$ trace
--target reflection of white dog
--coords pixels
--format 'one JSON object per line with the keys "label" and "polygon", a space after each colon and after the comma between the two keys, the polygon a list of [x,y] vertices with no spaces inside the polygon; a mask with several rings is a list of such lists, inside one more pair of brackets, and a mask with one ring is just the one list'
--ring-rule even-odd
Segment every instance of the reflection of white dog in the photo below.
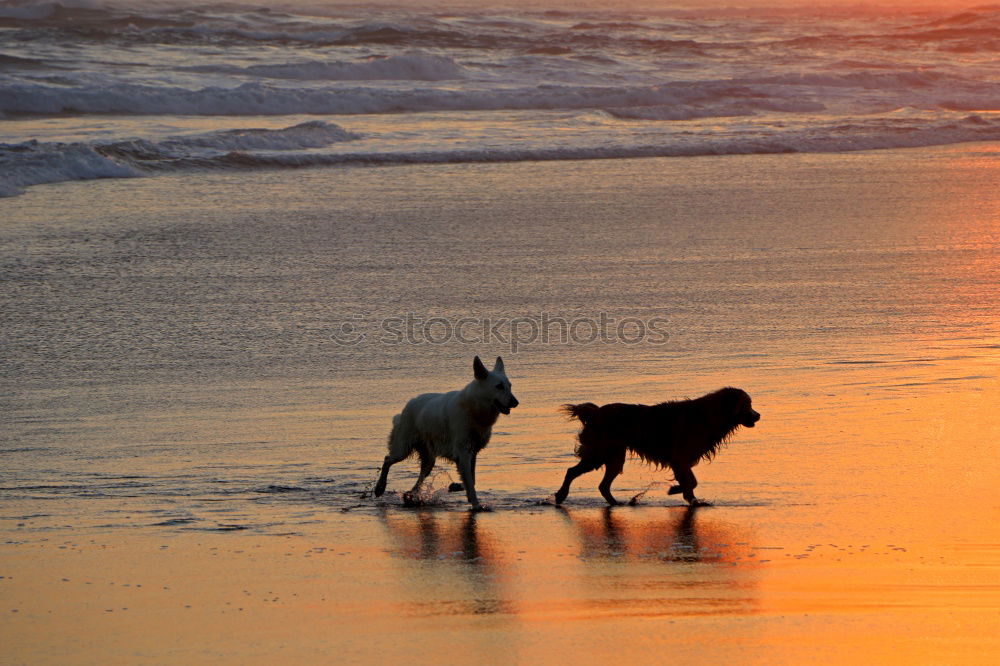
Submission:
{"label": "reflection of white dog", "polygon": [[420,471],[416,484],[404,498],[415,495],[435,464],[437,457],[444,457],[456,463],[469,502],[474,509],[483,509],[475,492],[475,468],[477,455],[488,443],[492,433],[492,427],[501,413],[506,415],[519,404],[511,390],[511,384],[505,374],[503,361],[499,356],[492,371],[488,371],[477,355],[473,362],[474,380],[461,390],[444,393],[426,393],[411,399],[400,413],[393,418],[393,425],[388,441],[389,454],[385,458],[374,493],[377,498],[385,492],[388,470],[392,465],[405,459],[416,451],[420,458]]}

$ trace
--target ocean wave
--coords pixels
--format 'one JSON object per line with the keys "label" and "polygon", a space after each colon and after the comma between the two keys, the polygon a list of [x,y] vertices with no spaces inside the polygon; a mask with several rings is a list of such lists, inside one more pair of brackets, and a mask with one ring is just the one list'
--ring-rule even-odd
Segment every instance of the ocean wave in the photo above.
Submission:
{"label": "ocean wave", "polygon": [[92,146],[84,144],[50,144],[31,141],[19,144],[0,144],[0,197],[8,197],[22,193],[25,187],[47,183],[105,178],[128,178],[142,175],[141,170],[133,166],[102,155]]}
{"label": "ocean wave", "polygon": [[179,68],[185,71],[247,76],[275,79],[298,80],[334,80],[353,81],[376,80],[404,80],[437,81],[460,79],[467,77],[466,70],[449,57],[429,54],[418,51],[412,51],[404,54],[385,57],[375,57],[359,62],[341,62],[305,61],[240,67],[228,65],[201,65]]}
{"label": "ocean wave", "polygon": [[169,5],[138,7],[130,4],[104,5],[84,0],[76,3],[56,2],[0,4],[0,26],[27,31],[23,38],[47,38],[63,31],[65,38],[106,42],[179,44],[184,43],[245,43],[316,46],[424,48],[499,51],[585,53],[604,49],[697,55],[719,46],[713,40],[673,39],[664,35],[663,25],[658,29],[635,22],[595,21],[562,26],[527,15],[520,15],[516,21],[506,20],[451,21],[438,19],[416,11],[388,19],[375,17],[360,21],[322,15],[315,7],[302,6],[294,9],[300,14],[287,14],[234,5],[207,7],[189,6],[171,9]]}
{"label": "ocean wave", "polygon": [[1000,20],[1000,3],[975,7],[957,14],[952,14],[945,17],[928,21],[921,25],[927,27],[953,26],[978,27],[996,27],[996,23]]}
{"label": "ocean wave", "polygon": [[130,26],[146,29],[156,27],[194,25],[194,15],[180,19],[176,18],[177,11],[138,13],[136,7],[107,5],[97,0],[66,0],[52,1],[47,0],[40,2],[0,2],[0,26],[17,27],[32,27],[65,28],[71,30],[77,30],[84,26],[105,26],[109,28],[121,28]]}
{"label": "ocean wave", "polygon": [[68,5],[72,7],[72,3],[63,4],[58,2],[26,2],[22,3],[12,2],[5,2],[0,5],[0,20],[19,21],[37,21],[51,18],[58,12],[66,9]]}
{"label": "ocean wave", "polygon": [[410,48],[477,49],[489,49],[501,47],[503,43],[498,36],[480,33],[469,33],[454,29],[401,24],[365,23],[358,25],[345,25],[335,21],[317,26],[314,22],[288,25],[277,25],[236,22],[215,23],[171,26],[160,26],[147,30],[133,28],[129,34],[101,29],[91,28],[88,36],[95,39],[136,39],[173,43],[193,41],[212,42],[299,44],[311,46],[373,46]]}
{"label": "ocean wave", "polygon": [[744,82],[750,84],[773,84],[822,88],[850,88],[884,90],[898,90],[907,91],[935,86],[941,83],[968,83],[964,80],[935,70],[905,70],[903,71],[868,71],[845,73],[798,72],[778,75],[747,78]]}
{"label": "ocean wave", "polygon": [[[38,83],[0,83],[0,113],[42,115],[135,114],[226,115],[360,114],[371,113],[476,110],[584,109],[697,105],[731,103],[758,110],[816,111],[832,100],[850,102],[852,91],[876,91],[887,105],[929,107],[959,100],[977,110],[993,110],[1000,95],[1000,83],[970,81],[935,71],[867,72],[799,73],[731,80],[678,82],[651,86],[601,86],[546,84],[531,86],[498,86],[459,89],[428,87],[292,87],[252,81],[236,87],[212,86],[193,90],[179,87],[120,84],[96,86],[49,85]],[[385,66],[393,70],[403,61],[394,61]]]}
{"label": "ocean wave", "polygon": [[407,111],[587,108],[644,104],[651,105],[683,102],[683,90],[669,86],[636,88],[632,87],[590,87],[547,85],[528,87],[485,90],[422,89],[330,88],[290,88],[252,82],[234,88],[210,87],[194,90],[180,88],[122,84],[103,87],[74,87],[31,84],[0,84],[0,112],[11,114],[53,115],[70,114],[282,115],[289,114],[357,114]]}
{"label": "ocean wave", "polygon": [[604,108],[605,112],[614,117],[622,119],[675,121],[708,118],[736,117],[753,115],[758,111],[790,112],[795,113],[809,113],[825,111],[826,106],[820,102],[799,100],[757,99],[743,99],[739,101],[725,104],[684,106],[673,105],[659,106],[640,106],[617,108]]}
{"label": "ocean wave", "polygon": [[217,166],[283,168],[297,168],[319,166],[376,166],[445,163],[486,163],[598,159],[614,159],[719,155],[841,152],[930,146],[964,142],[1000,140],[1000,119],[986,119],[976,114],[964,118],[945,122],[883,124],[858,122],[855,126],[841,125],[789,131],[772,135],[719,136],[712,134],[664,138],[662,143],[609,146],[551,146],[539,148],[478,149],[290,154],[254,154],[234,152],[219,157]]}
{"label": "ocean wave", "polygon": [[42,69],[59,68],[41,59],[19,57],[0,53],[0,71],[7,69]]}
{"label": "ocean wave", "polygon": [[65,181],[139,177],[155,171],[174,170],[192,165],[217,166],[226,165],[225,156],[235,151],[269,150],[284,151],[324,147],[335,143],[353,140],[360,137],[330,122],[311,121],[278,130],[258,129],[235,129],[172,137],[158,141],[132,139],[109,142],[81,143],[41,142],[34,140],[16,144],[0,144],[0,197],[15,196],[28,186]]}
{"label": "ocean wave", "polygon": [[468,31],[438,20],[417,14],[400,21],[363,21],[336,19],[320,15],[306,7],[297,8],[303,14],[287,14],[236,5],[209,7],[160,5],[141,8],[129,4],[105,5],[96,2],[63,0],[59,2],[0,3],[0,27],[24,30],[65,32],[73,38],[107,41],[140,41],[156,43],[212,42],[297,43],[319,46],[369,45],[484,49],[500,45],[497,34],[486,31]]}
{"label": "ocean wave", "polygon": [[[848,150],[996,139],[1000,89],[993,50],[1000,50],[1000,7],[976,7],[963,12],[841,13],[691,10],[687,12],[564,8],[552,13],[533,8],[434,10],[414,6],[365,6],[296,1],[277,11],[233,1],[200,4],[187,0],[0,0],[0,125],[9,144],[0,146],[0,193],[13,194],[34,183],[87,178],[135,176],[175,169],[243,169],[305,166],[601,158],[767,152]],[[191,124],[168,116],[217,116],[197,121],[200,127],[237,127],[245,116],[388,114],[400,115],[355,120],[367,130],[363,140],[336,125],[319,122],[272,130],[228,130],[163,138],[162,126]],[[142,138],[111,140],[104,131],[125,125]],[[24,117],[77,116],[50,123],[24,122]],[[73,143],[45,143],[66,136],[90,138]],[[150,117],[89,120],[93,115]]]}
{"label": "ocean wave", "polygon": [[585,21],[570,26],[570,30],[639,30],[648,28],[649,26],[636,22],[622,21],[599,21],[595,22],[589,21]]}
{"label": "ocean wave", "polygon": [[73,180],[135,177],[159,172],[201,169],[242,169],[358,166],[362,167],[419,164],[507,162],[812,152],[838,152],[940,145],[963,142],[1000,140],[1000,119],[971,115],[944,121],[910,119],[861,119],[833,124],[739,134],[710,132],[663,133],[657,140],[611,145],[599,137],[589,142],[577,140],[576,145],[559,144],[498,147],[489,146],[410,150],[369,145],[365,150],[301,150],[305,148],[320,148],[358,138],[336,125],[317,120],[281,130],[232,130],[151,141],[139,139],[96,144],[27,142],[20,144],[0,144],[0,196],[14,196],[30,185]]}
{"label": "ocean wave", "polygon": [[[232,3],[198,5],[191,2],[116,3],[93,0],[1,0],[0,5],[0,26],[29,30],[34,29],[64,30],[76,37],[109,40],[137,38],[166,43],[220,40],[281,43],[298,42],[316,45],[376,45],[415,48],[516,49],[560,48],[644,50],[654,52],[685,50],[695,54],[722,46],[715,37],[678,39],[673,35],[691,32],[691,21],[699,21],[698,11],[676,12],[674,17],[688,19],[672,24],[635,14],[563,11],[547,12],[520,11],[511,16],[472,12],[455,21],[415,9],[384,18],[386,6],[369,12],[370,20],[347,19],[344,10],[311,3],[290,4],[279,11],[255,5]],[[986,5],[934,18],[919,13],[913,21],[900,14],[882,30],[851,32],[846,25],[827,33],[774,40],[753,40],[739,43],[743,48],[773,48],[775,44],[810,47],[821,45],[835,47],[851,43],[922,42],[945,50],[994,51],[1000,38],[1000,6]],[[706,9],[699,18],[715,21],[728,12]],[[798,14],[809,15],[810,11],[788,9],[784,15],[789,21]],[[747,12],[759,21],[767,12]]]}
{"label": "ocean wave", "polygon": [[323,121],[310,121],[290,127],[276,130],[254,128],[225,130],[169,138],[155,142],[138,139],[96,144],[96,151],[105,156],[127,156],[134,159],[150,160],[172,160],[189,156],[194,152],[201,154],[206,151],[295,150],[324,147],[336,143],[358,139],[359,135],[345,130],[337,125]]}
{"label": "ocean wave", "polygon": [[878,32],[832,32],[828,34],[802,36],[776,42],[794,47],[842,49],[854,45],[869,45],[891,50],[911,48],[914,44],[939,51],[969,53],[1000,51],[1000,4],[974,8],[970,11],[908,25],[899,25],[889,30]]}

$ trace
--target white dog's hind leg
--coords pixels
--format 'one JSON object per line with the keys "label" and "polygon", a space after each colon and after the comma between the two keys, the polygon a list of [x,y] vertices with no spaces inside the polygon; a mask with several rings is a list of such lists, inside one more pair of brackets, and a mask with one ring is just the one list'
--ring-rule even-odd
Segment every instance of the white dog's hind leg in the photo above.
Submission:
{"label": "white dog's hind leg", "polygon": [[422,448],[416,448],[420,458],[420,470],[419,475],[415,484],[409,494],[416,496],[426,478],[432,471],[435,465],[436,457],[433,453]]}
{"label": "white dog's hind leg", "polygon": [[389,455],[385,456],[378,480],[373,492],[375,497],[379,497],[385,492],[389,469],[392,465],[403,460],[409,456],[412,451],[412,446],[409,441],[409,430],[403,422],[402,414],[393,417],[393,426],[388,439]]}
{"label": "white dog's hind leg", "polygon": [[391,455],[387,455],[384,459],[379,478],[374,489],[373,493],[376,498],[382,496],[386,488],[387,482],[387,477],[390,467],[394,464],[403,460],[406,456],[395,458]]}

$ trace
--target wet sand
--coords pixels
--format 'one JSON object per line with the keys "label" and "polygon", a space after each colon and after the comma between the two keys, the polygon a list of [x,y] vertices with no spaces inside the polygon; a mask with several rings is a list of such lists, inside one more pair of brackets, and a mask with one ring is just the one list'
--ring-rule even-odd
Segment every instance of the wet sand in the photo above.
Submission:
{"label": "wet sand", "polygon": [[[7,295],[6,413],[0,515],[0,655],[4,663],[360,663],[462,661],[476,663],[672,661],[676,663],[993,663],[1000,649],[1000,466],[991,448],[1000,435],[996,287],[1000,269],[1000,196],[982,185],[1000,173],[995,145],[868,154],[463,167],[398,169],[395,185],[373,190],[370,171],[263,175],[259,190],[286,197],[264,213],[235,175],[213,175],[202,185],[170,179],[107,183],[105,210],[86,213],[95,185],[60,184],[61,204],[43,198],[41,187],[1,204],[14,217],[4,236],[4,260],[37,261]],[[230,304],[260,292],[269,304],[305,287],[268,273],[252,284],[237,279],[242,255],[217,249],[235,233],[228,220],[277,220],[290,229],[311,215],[317,186],[342,178],[333,217],[353,226],[369,203],[386,217],[459,219],[474,209],[492,224],[505,209],[591,220],[614,210],[637,226],[611,225],[600,276],[548,247],[554,269],[524,268],[559,299],[607,306],[646,299],[668,278],[682,281],[692,308],[672,311],[671,347],[530,347],[522,352],[464,347],[332,349],[316,344],[303,359],[243,354],[247,348],[285,350],[312,339],[290,325],[259,340],[245,322],[165,347],[157,347],[156,293],[113,306],[134,315],[133,328],[80,342],[58,331],[54,293],[72,303],[118,287],[108,276],[87,287],[74,272],[106,248],[165,263],[128,269],[169,287],[184,309],[198,304],[179,281],[191,258],[171,215],[199,221],[196,239],[213,274],[233,273],[217,287]],[[729,383],[749,389],[763,418],[757,429],[741,431],[713,463],[698,466],[699,494],[716,505],[692,510],[666,492],[669,476],[629,461],[614,490],[621,499],[646,491],[636,507],[604,508],[594,474],[580,478],[563,508],[545,503],[572,461],[573,426],[557,416],[558,404],[579,399],[644,401],[694,396]],[[448,365],[493,350],[504,355],[521,407],[502,419],[481,461],[478,486],[492,513],[470,514],[460,496],[441,491],[455,475],[442,463],[420,509],[405,508],[400,497],[416,475],[413,461],[396,466],[383,500],[360,499],[374,481],[390,416],[416,391],[458,388],[467,370]],[[660,239],[641,231],[657,210],[656,168],[678,183],[669,197],[681,212],[662,223],[679,263],[664,260]],[[391,313],[406,296],[391,264],[341,267],[375,272]],[[456,252],[454,236],[429,239],[424,263],[400,281],[432,280],[443,247]],[[757,225],[752,247],[726,232],[744,211]],[[150,209],[150,222],[123,221],[130,197]],[[629,255],[649,264],[612,291]],[[330,299],[358,297],[353,279],[329,287]],[[354,227],[354,253],[385,254]],[[504,245],[493,249],[505,271],[524,249]],[[467,298],[470,284],[432,295],[432,303]],[[215,196],[178,203],[177,193],[197,186]],[[276,263],[293,264],[300,249],[273,248]],[[83,309],[64,316],[82,327],[95,325]],[[662,260],[665,274],[635,285]],[[186,361],[201,345],[218,356]],[[530,298],[513,279],[509,299]],[[711,215],[716,229],[696,226]]]}
{"label": "wet sand", "polygon": [[[298,662],[430,661],[465,653],[473,663],[520,663],[572,655],[583,661],[670,659],[686,663],[750,662],[989,663],[996,650],[998,547],[981,521],[991,516],[962,502],[900,496],[902,506],[860,498],[868,483],[845,470],[843,494],[812,495],[807,504],[743,505],[720,500],[720,506],[690,509],[668,501],[661,490],[654,506],[599,508],[591,503],[506,509],[478,515],[455,503],[413,510],[393,503],[371,510],[335,510],[311,531],[263,536],[243,530],[179,534],[154,527],[116,534],[100,529],[3,543],[5,660],[9,663],[272,662],[275,658]],[[965,490],[989,507],[995,478],[973,478]]]}

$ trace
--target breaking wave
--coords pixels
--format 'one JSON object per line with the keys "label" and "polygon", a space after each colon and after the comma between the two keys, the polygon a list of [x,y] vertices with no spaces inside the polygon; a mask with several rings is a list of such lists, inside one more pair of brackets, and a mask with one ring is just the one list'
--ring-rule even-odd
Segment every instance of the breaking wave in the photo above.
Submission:
{"label": "breaking wave", "polygon": [[[833,151],[903,147],[1000,139],[999,5],[978,6],[961,12],[867,9],[658,9],[573,7],[551,10],[525,5],[437,10],[412,3],[373,5],[287,0],[275,8],[210,0],[0,0],[0,142],[0,195],[13,195],[34,184],[83,179],[131,177],[182,169],[229,169]],[[364,138],[324,120],[300,123],[302,116],[323,116],[364,129]],[[213,116],[195,122],[219,131],[185,134],[186,116]],[[250,116],[290,116],[270,123],[246,119]],[[285,129],[227,129],[256,123]]]}
{"label": "breaking wave", "polygon": [[25,187],[47,183],[105,178],[131,178],[158,171],[225,164],[226,155],[238,151],[270,150],[285,151],[322,147],[359,138],[356,134],[348,132],[336,125],[321,121],[313,121],[278,130],[256,129],[228,130],[168,138],[157,142],[140,139],[133,139],[110,142],[78,143],[43,142],[34,140],[16,144],[0,144],[0,196],[6,197],[21,193]]}
{"label": "breaking wave", "polygon": [[[40,83],[0,83],[0,113],[41,115],[80,114],[268,115],[316,114],[359,114],[396,112],[607,108],[620,117],[655,118],[657,113],[673,114],[642,108],[729,103],[737,104],[716,115],[744,115],[749,111],[805,112],[822,110],[832,103],[850,103],[854,92],[870,97],[869,91],[877,91],[891,109],[906,106],[1000,110],[1000,83],[972,82],[938,72],[852,72],[844,74],[794,74],[733,80],[680,82],[649,86],[590,86],[550,84],[460,89],[432,87],[322,87],[308,86],[296,87],[253,81],[233,87],[211,86],[197,89],[131,84],[93,86]],[[432,62],[422,59],[387,62],[382,69],[398,73],[402,62],[417,68],[428,67],[424,74],[446,76],[454,63]],[[289,65],[268,65],[274,76],[307,77],[320,74]],[[370,76],[381,61],[373,61],[366,71]],[[638,109],[626,117],[628,107]],[[336,71],[359,73],[358,69]],[[690,117],[704,117],[696,111]]]}
{"label": "breaking wave", "polygon": [[707,133],[663,137],[661,142],[624,145],[597,145],[419,150],[372,149],[356,151],[347,149],[329,150],[361,137],[324,121],[313,121],[280,130],[234,130],[171,138],[156,142],[137,139],[96,144],[27,142],[19,144],[0,144],[0,196],[14,196],[30,185],[63,181],[136,177],[157,172],[199,169],[239,169],[401,165],[406,164],[506,162],[529,161],[812,152],[832,152],[927,146],[973,141],[1000,140],[1000,120],[971,115],[957,120],[919,123],[902,120],[894,124],[879,120],[860,120],[853,126],[841,125],[800,128],[770,135],[737,137]]}

